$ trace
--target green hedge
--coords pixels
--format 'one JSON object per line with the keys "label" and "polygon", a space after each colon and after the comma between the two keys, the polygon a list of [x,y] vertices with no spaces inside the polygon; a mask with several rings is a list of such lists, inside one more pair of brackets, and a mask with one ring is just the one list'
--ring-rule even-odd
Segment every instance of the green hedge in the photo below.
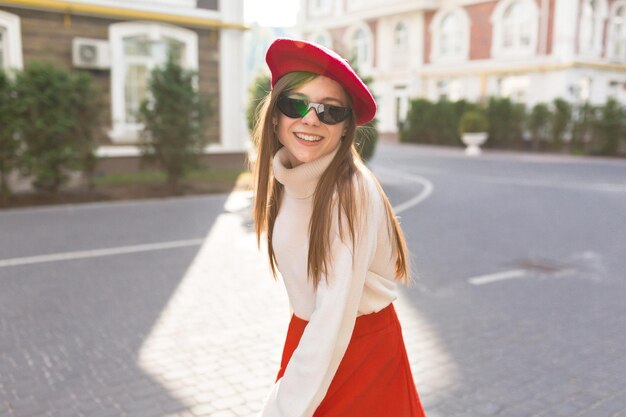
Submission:
{"label": "green hedge", "polygon": [[[490,148],[566,152],[578,154],[619,156],[626,154],[626,107],[611,98],[602,106],[594,106],[587,103],[573,104],[561,99],[556,99],[550,103],[538,103],[529,110],[523,105],[506,98],[491,97],[486,102],[484,112],[487,118],[489,137],[484,147]],[[463,101],[451,102],[444,99],[434,102],[419,98],[411,101],[407,117],[399,133],[401,142],[460,146],[464,146],[460,140],[459,129],[462,115],[474,110],[483,111],[482,104]]]}

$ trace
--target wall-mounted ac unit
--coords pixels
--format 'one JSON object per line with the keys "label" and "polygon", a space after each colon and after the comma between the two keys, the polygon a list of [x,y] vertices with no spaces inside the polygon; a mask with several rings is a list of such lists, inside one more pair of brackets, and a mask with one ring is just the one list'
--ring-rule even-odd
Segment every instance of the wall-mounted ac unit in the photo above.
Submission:
{"label": "wall-mounted ac unit", "polygon": [[110,68],[109,42],[104,40],[84,38],[77,37],[73,39],[72,57],[73,65],[78,68],[99,69],[106,69]]}

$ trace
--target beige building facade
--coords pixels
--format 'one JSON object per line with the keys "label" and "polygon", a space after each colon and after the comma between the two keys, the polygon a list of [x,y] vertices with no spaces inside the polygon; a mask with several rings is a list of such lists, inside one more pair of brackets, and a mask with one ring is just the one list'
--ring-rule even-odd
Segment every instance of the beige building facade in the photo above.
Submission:
{"label": "beige building facade", "polygon": [[182,66],[198,73],[198,91],[213,97],[214,111],[206,137],[206,153],[218,161],[228,159],[243,160],[247,147],[244,106],[241,99],[245,94],[246,87],[243,83],[243,35],[247,28],[243,23],[243,0],[160,0],[156,1],[140,0],[127,1],[117,0],[0,0],[0,68],[8,72],[21,69],[31,60],[44,60],[64,68],[88,71],[103,92],[107,125],[107,139],[97,150],[97,155],[110,169],[114,164],[121,170],[135,164],[139,151],[137,144],[139,130],[143,127],[137,122],[136,114],[141,102],[146,96],[150,71],[165,62],[168,51],[175,50]]}

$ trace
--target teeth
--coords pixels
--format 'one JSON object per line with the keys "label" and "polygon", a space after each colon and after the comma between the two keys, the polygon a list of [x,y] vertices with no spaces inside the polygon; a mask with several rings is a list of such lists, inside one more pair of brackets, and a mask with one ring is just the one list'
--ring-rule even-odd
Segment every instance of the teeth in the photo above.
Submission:
{"label": "teeth", "polygon": [[321,140],[322,138],[321,136],[309,135],[298,133],[294,133],[296,134],[294,135],[303,140],[311,142],[316,142]]}

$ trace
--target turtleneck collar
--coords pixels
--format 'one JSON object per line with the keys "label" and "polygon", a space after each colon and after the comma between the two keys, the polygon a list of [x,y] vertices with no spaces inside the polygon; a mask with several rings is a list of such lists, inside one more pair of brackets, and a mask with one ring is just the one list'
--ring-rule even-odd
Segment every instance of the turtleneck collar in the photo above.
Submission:
{"label": "turtleneck collar", "polygon": [[330,153],[310,162],[301,164],[294,168],[291,168],[287,148],[283,147],[278,150],[273,159],[272,165],[274,176],[284,187],[287,194],[296,198],[302,199],[311,197],[314,193],[320,178],[338,151],[340,144],[338,144],[336,148]]}

